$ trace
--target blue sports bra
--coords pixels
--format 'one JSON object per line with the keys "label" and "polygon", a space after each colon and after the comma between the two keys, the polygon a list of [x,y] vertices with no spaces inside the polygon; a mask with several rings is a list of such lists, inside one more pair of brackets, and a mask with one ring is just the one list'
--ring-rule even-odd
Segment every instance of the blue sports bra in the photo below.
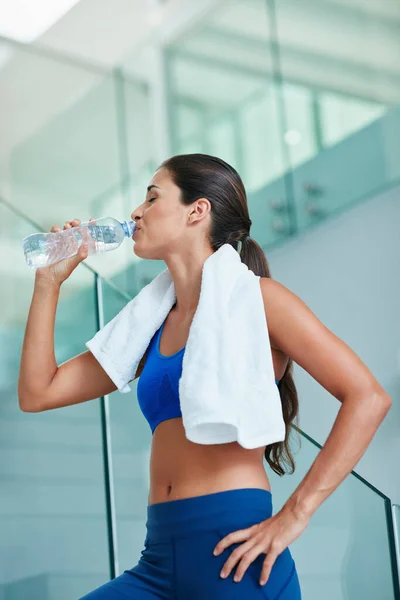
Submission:
{"label": "blue sports bra", "polygon": [[149,344],[144,367],[138,380],[137,391],[138,400],[141,411],[148,422],[153,434],[159,422],[182,416],[179,398],[179,382],[182,372],[182,361],[186,346],[172,355],[165,356],[160,353],[160,341],[166,318],[162,325],[155,333]]}

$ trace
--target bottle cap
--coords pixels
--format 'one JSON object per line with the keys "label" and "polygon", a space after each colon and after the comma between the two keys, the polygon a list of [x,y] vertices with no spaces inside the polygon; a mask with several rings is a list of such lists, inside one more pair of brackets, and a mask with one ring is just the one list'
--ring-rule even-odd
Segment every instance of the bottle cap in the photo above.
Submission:
{"label": "bottle cap", "polygon": [[126,237],[131,237],[133,234],[136,228],[136,224],[134,221],[130,220],[131,221],[125,221],[121,223],[123,229]]}

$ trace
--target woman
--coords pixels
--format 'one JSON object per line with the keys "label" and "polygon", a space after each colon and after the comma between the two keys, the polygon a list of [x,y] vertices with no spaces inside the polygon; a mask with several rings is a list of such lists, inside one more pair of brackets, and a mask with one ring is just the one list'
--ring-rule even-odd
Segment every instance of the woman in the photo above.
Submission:
{"label": "woman", "polygon": [[[367,368],[350,348],[326,328],[297,296],[270,277],[268,265],[261,247],[249,237],[251,225],[244,186],[237,172],[222,160],[202,154],[174,156],[163,163],[151,179],[145,201],[131,213],[136,225],[134,253],[141,258],[164,260],[175,282],[176,303],[151,341],[136,373],[139,403],[153,431],[150,471],[151,479],[148,506],[147,534],[141,558],[136,566],[85,596],[85,600],[176,598],[199,600],[267,598],[271,600],[299,600],[301,596],[299,581],[289,546],[306,528],[313,513],[350,472],[364,452],[391,405],[391,400]],[[223,244],[229,243],[239,251],[239,241],[242,260],[259,278],[266,315],[276,381],[279,386],[287,438],[265,448],[245,449],[236,443],[209,445],[193,444],[185,436],[179,405],[178,385],[189,328],[199,301],[202,270],[205,260]],[[53,347],[55,314],[60,285],[87,255],[82,248],[78,255],[36,272],[35,287],[23,345],[19,386],[19,400],[22,411],[41,411],[98,398],[118,389],[89,350],[57,367]],[[263,464],[263,456],[275,472],[283,476],[285,460],[295,470],[288,443],[291,425],[298,413],[298,399],[292,376],[293,359],[343,404],[329,437],[309,472],[281,510],[273,516],[271,487]],[[78,225],[80,220],[64,223],[64,229]],[[36,353],[39,339],[43,354]]]}

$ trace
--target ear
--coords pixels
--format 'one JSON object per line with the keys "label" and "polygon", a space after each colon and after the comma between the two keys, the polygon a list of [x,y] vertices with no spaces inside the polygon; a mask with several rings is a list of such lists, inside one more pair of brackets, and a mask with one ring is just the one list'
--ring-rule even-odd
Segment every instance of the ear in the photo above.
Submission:
{"label": "ear", "polygon": [[200,198],[191,205],[191,209],[188,216],[190,222],[195,220],[197,221],[201,220],[207,216],[211,211],[211,205],[210,201],[206,198]]}

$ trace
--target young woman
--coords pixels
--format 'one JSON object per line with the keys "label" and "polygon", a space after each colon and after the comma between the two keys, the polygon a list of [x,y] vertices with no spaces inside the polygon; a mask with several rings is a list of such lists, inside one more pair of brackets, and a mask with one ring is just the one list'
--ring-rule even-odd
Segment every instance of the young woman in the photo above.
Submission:
{"label": "young woman", "polygon": [[[142,259],[164,260],[174,280],[177,302],[151,341],[136,373],[139,404],[153,432],[150,469],[151,479],[148,503],[147,533],[139,564],[85,596],[85,600],[155,599],[204,600],[242,599],[299,600],[301,595],[296,567],[288,546],[304,531],[317,508],[338,486],[358,462],[391,405],[391,400],[367,368],[350,348],[327,329],[298,297],[271,277],[263,250],[250,236],[250,220],[244,186],[237,172],[221,159],[201,154],[174,156],[164,162],[151,179],[145,201],[131,213],[137,224],[133,252]],[[212,445],[193,444],[185,436],[179,404],[178,386],[189,329],[199,301],[202,270],[205,260],[222,245],[227,243],[240,250],[241,259],[260,279],[260,289],[266,314],[276,382],[279,387],[286,430],[286,439],[266,447],[245,449],[236,442]],[[36,412],[86,401],[114,392],[117,387],[88,350],[57,367],[54,355],[54,321],[60,286],[87,255],[82,248],[77,256],[37,270],[33,297],[23,345],[19,383],[19,402],[22,410]],[[292,375],[292,360],[296,362],[342,403],[331,433],[307,475],[279,512],[273,516],[271,487],[263,463],[263,456],[276,473],[284,475],[284,461],[294,470],[294,464],[288,443],[292,423],[298,414],[298,399]],[[64,229],[78,225],[79,219],[64,223]]]}

